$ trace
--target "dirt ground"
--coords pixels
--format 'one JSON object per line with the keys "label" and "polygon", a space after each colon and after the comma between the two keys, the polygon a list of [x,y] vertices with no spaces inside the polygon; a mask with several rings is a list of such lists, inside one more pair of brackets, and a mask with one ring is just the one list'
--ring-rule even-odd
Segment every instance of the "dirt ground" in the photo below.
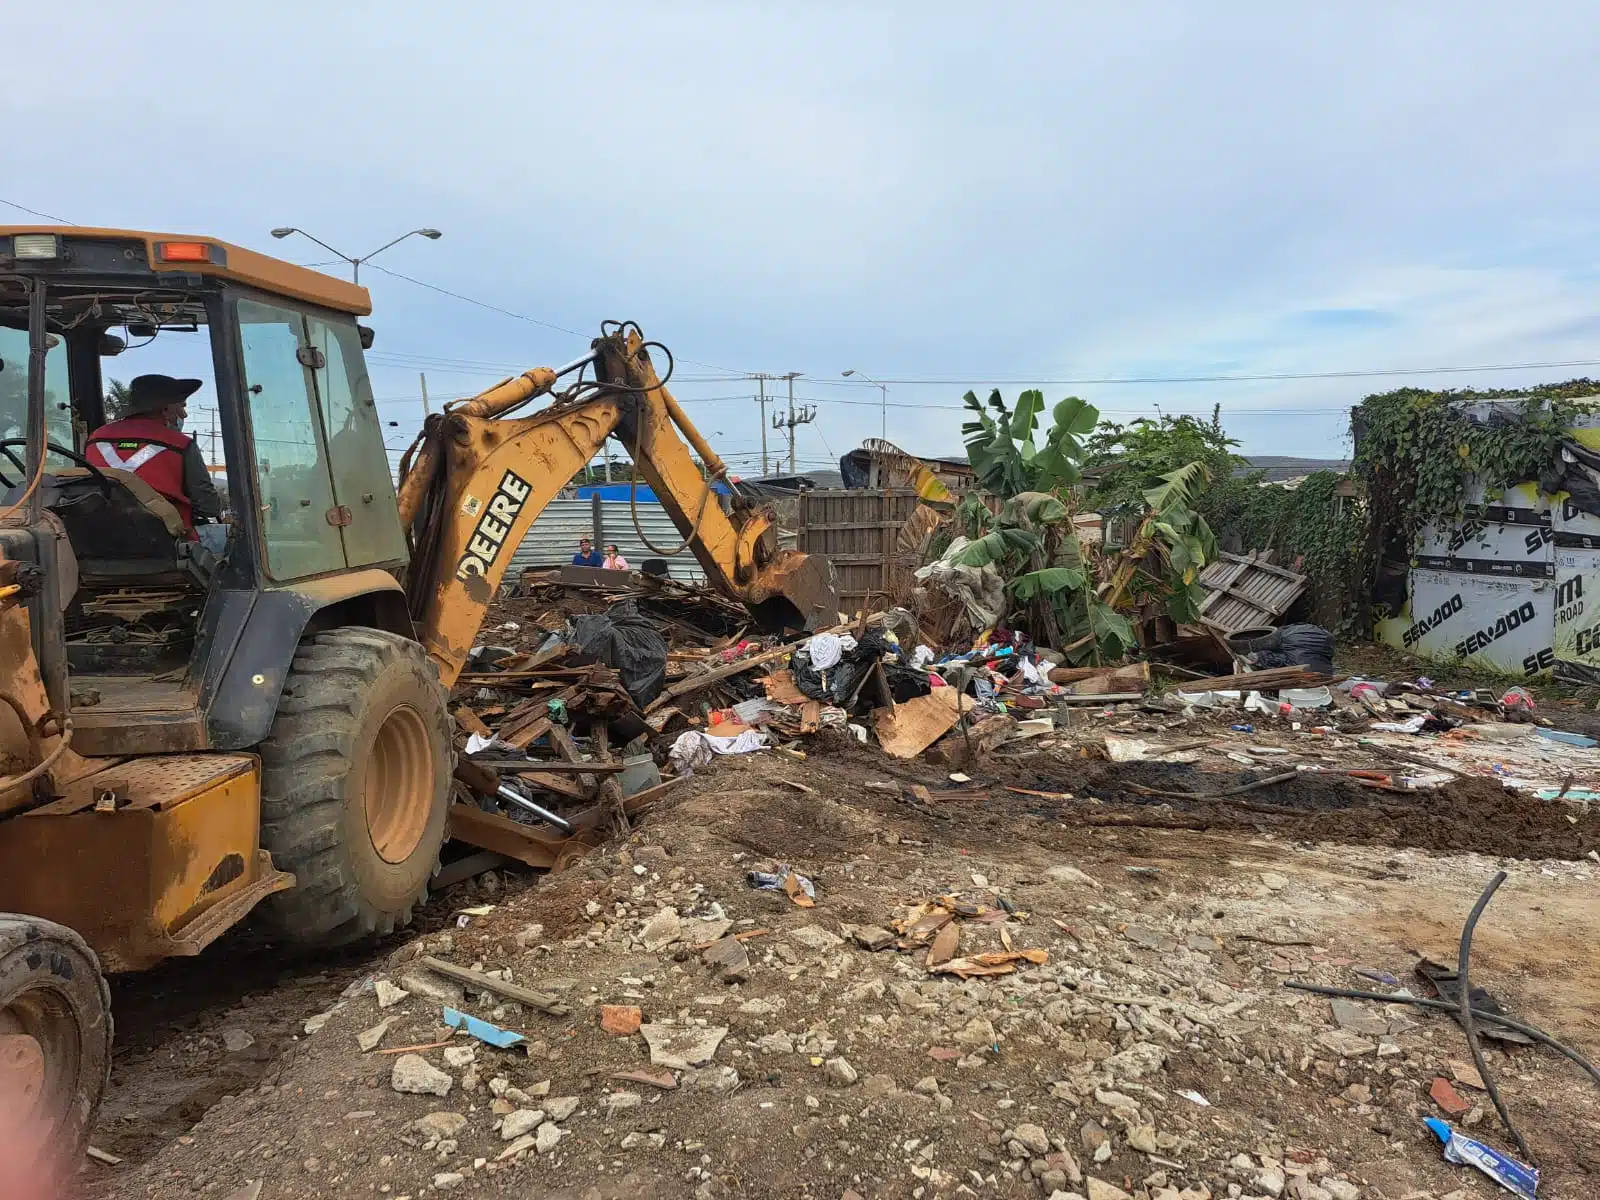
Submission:
{"label": "dirt ground", "polygon": [[[892,761],[846,740],[816,738],[803,762],[771,752],[723,760],[678,788],[634,831],[555,877],[495,876],[450,890],[405,939],[333,962],[291,962],[244,930],[203,957],[116,985],[120,1040],[112,1092],[93,1141],[125,1161],[83,1171],[85,1197],[251,1197],[273,1200],[466,1193],[590,1200],[618,1197],[1084,1197],[1459,1200],[1502,1194],[1469,1168],[1447,1165],[1421,1117],[1441,1114],[1429,1089],[1471,1060],[1462,1033],[1447,1017],[1404,1006],[1355,1005],[1340,1029],[1328,1000],[1282,987],[1290,979],[1387,991],[1356,971],[1386,972],[1425,995],[1411,972],[1419,954],[1453,963],[1462,919],[1497,868],[1511,873],[1474,940],[1473,976],[1516,1012],[1592,1057],[1600,1056],[1595,880],[1600,819],[1580,805],[1522,799],[1486,778],[1406,797],[1319,775],[1213,802],[1154,796],[1141,789],[1216,791],[1261,773],[1148,762],[1109,764],[1064,749],[980,764],[960,786],[941,767]],[[1575,1066],[1546,1049],[1489,1048],[1488,1063],[1545,1176],[1540,1196],[1576,1200],[1600,1193],[1600,1093]],[[910,906],[949,893],[975,908],[958,920],[961,954],[1042,949],[1047,960],[986,979],[929,973],[922,950],[864,949],[859,927],[885,929]],[[600,1005],[638,1005],[647,1024],[716,1042],[704,1065],[661,1072],[643,1036],[604,1033]],[[458,989],[412,961],[423,951],[554,994],[570,1011],[557,1017]],[[524,1047],[497,1051],[441,1024],[444,1002],[527,1035]],[[696,948],[723,931],[751,933],[742,979],[722,980]],[[815,881],[814,909],[749,885],[746,873],[784,864]],[[402,1048],[417,1047],[447,1095],[400,1094],[392,1087]],[[1473,1134],[1510,1148],[1483,1093],[1458,1081]],[[380,1010],[378,981],[411,993]],[[356,1036],[392,1019],[371,1051]]]}

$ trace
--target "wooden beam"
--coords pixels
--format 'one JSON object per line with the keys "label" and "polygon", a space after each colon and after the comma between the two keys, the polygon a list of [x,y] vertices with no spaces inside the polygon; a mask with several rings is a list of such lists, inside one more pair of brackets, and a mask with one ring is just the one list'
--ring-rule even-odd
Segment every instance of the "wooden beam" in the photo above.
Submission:
{"label": "wooden beam", "polygon": [[471,987],[478,991],[490,993],[556,1016],[569,1016],[572,1010],[554,995],[537,992],[483,973],[445,961],[430,955],[423,955],[417,961],[436,973]]}
{"label": "wooden beam", "polygon": [[451,806],[449,817],[449,837],[495,852],[535,868],[550,869],[554,867],[569,839],[554,829],[523,824],[496,813],[491,813],[467,803],[457,803]]}

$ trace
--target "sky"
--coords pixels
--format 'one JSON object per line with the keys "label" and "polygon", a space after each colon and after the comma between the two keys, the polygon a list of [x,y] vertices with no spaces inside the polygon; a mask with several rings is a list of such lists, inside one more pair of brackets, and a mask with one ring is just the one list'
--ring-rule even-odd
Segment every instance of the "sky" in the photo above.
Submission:
{"label": "sky", "polygon": [[[797,431],[797,462],[819,468],[880,431],[914,454],[959,453],[962,393],[1040,385],[1049,401],[1080,394],[1113,420],[1220,406],[1244,453],[1345,456],[1349,407],[1366,394],[1398,386],[1515,386],[1600,372],[1600,364],[1470,372],[1432,368],[1600,361],[1599,24],[1581,3],[1113,5],[894,3],[564,5],[486,0],[445,10],[434,3],[221,5],[168,2],[151,11],[82,1],[7,13],[7,42],[42,50],[10,56],[0,83],[0,199],[83,224],[209,234],[306,264],[330,261],[314,242],[268,236],[291,224],[357,256],[414,227],[438,227],[442,239],[408,238],[362,269],[374,299],[373,382],[398,447],[422,418],[419,372],[436,401],[474,392],[515,371],[576,358],[605,318],[632,318],[677,356],[673,391],[737,473],[760,473],[762,427],[751,374],[800,372],[794,392],[818,417]],[[0,223],[35,219],[0,203]]]}

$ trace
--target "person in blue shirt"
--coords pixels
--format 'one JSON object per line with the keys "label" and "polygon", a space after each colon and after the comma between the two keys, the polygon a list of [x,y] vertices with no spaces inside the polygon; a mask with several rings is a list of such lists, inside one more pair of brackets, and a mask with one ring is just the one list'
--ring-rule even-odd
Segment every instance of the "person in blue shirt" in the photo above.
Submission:
{"label": "person in blue shirt", "polygon": [[603,557],[599,552],[595,551],[589,538],[581,538],[579,544],[579,552],[572,557],[572,564],[587,567],[602,567],[604,561]]}

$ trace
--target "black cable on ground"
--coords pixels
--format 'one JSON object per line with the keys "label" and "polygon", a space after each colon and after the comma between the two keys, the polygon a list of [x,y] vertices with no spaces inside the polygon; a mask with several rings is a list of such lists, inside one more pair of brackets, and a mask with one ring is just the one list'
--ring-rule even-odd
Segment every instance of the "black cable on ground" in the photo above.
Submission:
{"label": "black cable on ground", "polygon": [[[1403,1004],[1457,1014],[1460,1006],[1453,1002],[1410,996],[1341,988],[1298,981],[1285,981],[1283,987],[1331,997],[1366,1000],[1387,1003]],[[1524,1034],[1562,1054],[1586,1071],[1596,1084],[1600,1086],[1600,1069],[1577,1051],[1563,1044],[1538,1028],[1492,1012],[1474,1009],[1472,1016]]]}
{"label": "black cable on ground", "polygon": [[1502,1122],[1529,1164],[1536,1165],[1524,1138],[1513,1122],[1490,1072],[1477,1035],[1470,1000],[1469,963],[1472,939],[1478,920],[1492,897],[1507,878],[1507,873],[1500,870],[1489,883],[1471,911],[1463,928],[1458,955],[1457,973],[1459,990],[1459,1018],[1472,1053],[1475,1065]]}

